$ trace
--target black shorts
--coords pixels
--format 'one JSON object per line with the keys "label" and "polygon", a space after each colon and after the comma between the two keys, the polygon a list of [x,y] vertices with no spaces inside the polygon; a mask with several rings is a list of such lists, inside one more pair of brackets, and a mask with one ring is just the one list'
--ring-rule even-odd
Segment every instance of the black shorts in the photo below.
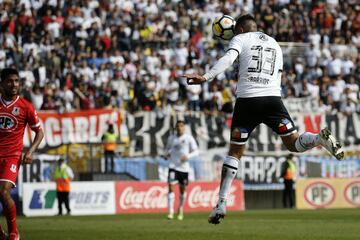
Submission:
{"label": "black shorts", "polygon": [[176,184],[178,183],[183,186],[187,186],[189,181],[188,180],[188,173],[186,172],[181,172],[173,169],[169,169],[168,176],[168,183],[171,184]]}
{"label": "black shorts", "polygon": [[234,109],[231,130],[231,143],[240,145],[245,144],[251,133],[259,124],[264,123],[280,136],[287,136],[297,131],[295,125],[284,105],[280,97],[272,96],[265,97],[241,98],[237,98]]}

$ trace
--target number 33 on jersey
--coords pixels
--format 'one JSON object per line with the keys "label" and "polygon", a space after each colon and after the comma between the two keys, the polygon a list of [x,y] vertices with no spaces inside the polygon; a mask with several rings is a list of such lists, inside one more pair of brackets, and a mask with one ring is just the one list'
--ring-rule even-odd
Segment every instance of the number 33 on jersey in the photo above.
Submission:
{"label": "number 33 on jersey", "polygon": [[271,37],[261,32],[247,32],[249,33],[240,34],[234,37],[229,44],[229,50],[231,49],[237,51],[239,55],[239,71],[237,91],[237,96],[242,98],[247,97],[276,96],[281,96],[281,90],[280,86],[283,63],[283,58],[282,51],[278,43]]}

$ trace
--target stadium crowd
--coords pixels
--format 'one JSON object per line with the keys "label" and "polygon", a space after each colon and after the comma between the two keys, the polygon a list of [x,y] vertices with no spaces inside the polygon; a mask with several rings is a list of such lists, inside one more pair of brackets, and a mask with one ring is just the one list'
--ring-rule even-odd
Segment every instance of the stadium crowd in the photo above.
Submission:
{"label": "stadium crowd", "polygon": [[349,114],[360,110],[359,104],[360,60],[358,53],[360,49],[360,6],[356,0],[341,1],[337,0],[316,1],[276,0],[263,1],[259,0],[234,0],[230,1],[208,0],[186,1],[170,0],[20,0],[15,1],[0,0],[1,23],[0,28],[0,69],[9,66],[13,66],[19,69],[23,85],[22,95],[33,103],[36,109],[45,110],[55,110],[59,112],[106,107],[124,108],[131,112],[142,110],[203,110],[231,112],[236,84],[236,73],[230,70],[219,76],[216,81],[199,86],[188,86],[180,75],[197,71],[204,72],[223,54],[227,44],[213,38],[211,27],[213,19],[225,13],[235,17],[247,12],[254,14],[262,31],[274,37],[280,42],[295,42],[291,44],[282,44],[285,57],[284,72],[282,78],[283,94],[285,98],[310,96],[318,99],[322,110],[328,112],[340,111]]}

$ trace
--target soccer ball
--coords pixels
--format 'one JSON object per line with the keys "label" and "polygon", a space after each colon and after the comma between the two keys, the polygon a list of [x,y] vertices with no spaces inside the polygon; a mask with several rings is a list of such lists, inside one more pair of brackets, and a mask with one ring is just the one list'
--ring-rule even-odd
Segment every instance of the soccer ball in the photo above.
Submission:
{"label": "soccer ball", "polygon": [[227,15],[223,15],[222,17],[213,21],[212,28],[213,33],[215,36],[220,38],[224,40],[230,40],[234,35],[234,29],[236,21],[232,17]]}

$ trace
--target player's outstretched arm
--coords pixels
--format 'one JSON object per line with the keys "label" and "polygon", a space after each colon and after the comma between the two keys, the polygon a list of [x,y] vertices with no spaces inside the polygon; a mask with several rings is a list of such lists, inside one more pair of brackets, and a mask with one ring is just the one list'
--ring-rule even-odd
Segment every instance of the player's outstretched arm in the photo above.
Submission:
{"label": "player's outstretched arm", "polygon": [[206,81],[210,81],[214,79],[217,75],[223,72],[228,68],[231,66],[238,56],[239,52],[235,49],[231,48],[226,52],[224,56],[219,59],[215,65],[211,68],[209,72],[208,72],[202,76],[197,74],[185,74],[182,76],[187,78],[187,84],[189,85],[200,84]]}
{"label": "player's outstretched arm", "polygon": [[197,74],[185,74],[181,76],[187,78],[187,84],[190,85],[200,84],[206,81],[205,77],[202,76]]}
{"label": "player's outstretched arm", "polygon": [[25,164],[30,164],[32,161],[32,155],[33,153],[37,148],[41,142],[44,136],[44,133],[42,129],[40,129],[36,132],[35,137],[29,148],[26,152],[22,160],[22,163]]}

